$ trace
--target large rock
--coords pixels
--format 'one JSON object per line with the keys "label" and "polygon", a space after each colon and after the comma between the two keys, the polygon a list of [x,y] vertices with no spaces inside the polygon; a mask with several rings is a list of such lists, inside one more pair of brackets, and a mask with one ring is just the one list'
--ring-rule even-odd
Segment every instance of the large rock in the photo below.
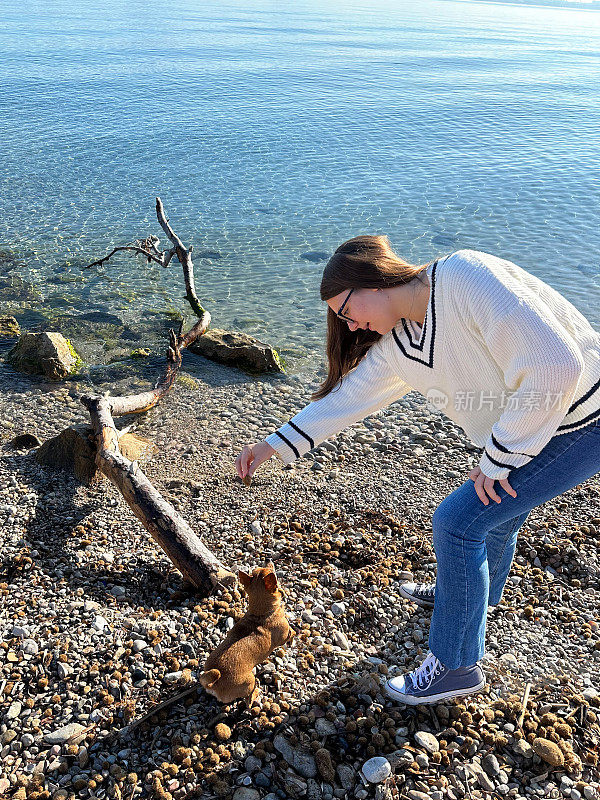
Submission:
{"label": "large rock", "polygon": [[[36,452],[36,459],[42,464],[67,471],[75,475],[78,480],[87,485],[103,477],[95,462],[95,448],[93,444],[93,433],[91,427],[80,425],[63,430],[60,434],[45,442]],[[138,461],[154,452],[156,448],[152,443],[133,433],[126,433],[119,438],[119,448],[122,454],[131,461]]]}
{"label": "large rock", "polygon": [[0,338],[17,337],[20,333],[19,325],[14,316],[0,316]]}
{"label": "large rock", "polygon": [[82,363],[81,359],[69,341],[60,334],[55,332],[44,332],[35,334],[25,334],[20,337],[18,342],[8,353],[8,360],[15,368],[28,373],[41,374],[52,380],[60,380],[77,372]]}
{"label": "large rock", "polygon": [[268,345],[246,334],[239,332],[230,332],[218,329],[211,329],[189,346],[191,351],[215,361],[240,368],[253,373],[260,373],[270,371],[285,372],[280,358],[276,351]]}
{"label": "large rock", "polygon": [[46,733],[43,738],[45,743],[49,745],[60,745],[70,740],[73,744],[77,744],[85,738],[85,726],[72,722],[54,731]]}
{"label": "large rock", "polygon": [[277,734],[274,739],[273,743],[275,748],[282,756],[285,761],[300,775],[305,778],[314,778],[317,773],[317,766],[314,756],[306,748],[299,746],[294,746],[281,734]]}

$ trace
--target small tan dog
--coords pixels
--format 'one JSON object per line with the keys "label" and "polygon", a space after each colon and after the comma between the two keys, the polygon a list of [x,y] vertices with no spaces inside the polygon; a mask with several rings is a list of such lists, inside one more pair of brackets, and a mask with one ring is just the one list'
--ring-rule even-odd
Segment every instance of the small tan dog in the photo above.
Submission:
{"label": "small tan dog", "polygon": [[274,566],[271,561],[266,568],[255,568],[251,576],[240,570],[237,577],[248,595],[248,608],[246,613],[233,627],[227,636],[207,658],[203,674],[198,678],[201,685],[221,702],[228,704],[239,698],[245,698],[247,707],[251,706],[260,693],[254,673],[254,668],[265,660],[274,649],[289,641],[294,635],[285,616],[281,593],[274,570]]}

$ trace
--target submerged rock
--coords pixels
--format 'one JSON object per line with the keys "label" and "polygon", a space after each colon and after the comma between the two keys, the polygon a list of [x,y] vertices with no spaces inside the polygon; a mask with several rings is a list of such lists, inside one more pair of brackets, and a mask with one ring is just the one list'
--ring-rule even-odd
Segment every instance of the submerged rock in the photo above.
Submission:
{"label": "submerged rock", "polygon": [[223,256],[219,251],[206,249],[208,250],[197,251],[199,252],[194,251],[194,258],[211,259],[221,259]]}
{"label": "submerged rock", "polygon": [[300,258],[316,263],[329,260],[329,254],[321,251],[310,251],[301,254]]}
{"label": "submerged rock", "polygon": [[41,292],[31,283],[18,275],[14,274],[0,278],[0,299],[6,300],[12,302],[28,302],[41,300]]}
{"label": "submerged rock", "polygon": [[279,356],[273,348],[255,338],[240,332],[230,332],[219,329],[210,329],[189,347],[191,351],[210,359],[231,366],[235,366],[252,373],[259,373],[271,371],[285,372]]}
{"label": "submerged rock", "polygon": [[432,237],[432,242],[444,246],[451,246],[455,244],[458,239],[458,235],[451,234],[445,233],[440,233]]}
{"label": "submerged rock", "polygon": [[60,334],[55,332],[44,332],[35,334],[31,333],[22,335],[17,343],[8,353],[8,360],[15,368],[28,373],[41,374],[52,380],[60,380],[76,373],[83,362],[69,341]]}
{"label": "submerged rock", "polygon": [[123,325],[122,319],[115,315],[110,313],[98,310],[86,312],[78,315],[78,318],[88,321],[106,324],[121,326]]}

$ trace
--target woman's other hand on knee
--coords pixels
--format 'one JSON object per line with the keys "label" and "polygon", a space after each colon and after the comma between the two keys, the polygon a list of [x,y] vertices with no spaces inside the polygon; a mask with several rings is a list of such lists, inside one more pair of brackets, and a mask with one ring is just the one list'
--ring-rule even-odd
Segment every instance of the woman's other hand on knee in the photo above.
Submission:
{"label": "woman's other hand on knee", "polygon": [[[475,489],[478,496],[485,505],[489,505],[489,498],[493,499],[495,502],[500,503],[501,499],[496,492],[494,488],[495,480],[488,477],[483,473],[479,467],[475,467],[469,474],[469,478],[473,480],[475,485]],[[516,492],[510,485],[507,479],[502,479],[498,481],[500,485],[507,493],[513,497],[517,496]]]}

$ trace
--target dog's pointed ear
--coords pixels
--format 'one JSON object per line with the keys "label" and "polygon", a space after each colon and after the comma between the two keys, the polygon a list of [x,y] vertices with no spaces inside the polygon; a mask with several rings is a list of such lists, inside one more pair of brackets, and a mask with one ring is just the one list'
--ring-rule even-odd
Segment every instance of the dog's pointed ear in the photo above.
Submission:
{"label": "dog's pointed ear", "polygon": [[248,590],[250,584],[252,579],[250,575],[241,570],[238,573],[238,578],[241,584],[245,590]]}
{"label": "dog's pointed ear", "polygon": [[277,577],[273,571],[264,576],[264,583],[265,587],[268,591],[273,592],[277,589]]}

